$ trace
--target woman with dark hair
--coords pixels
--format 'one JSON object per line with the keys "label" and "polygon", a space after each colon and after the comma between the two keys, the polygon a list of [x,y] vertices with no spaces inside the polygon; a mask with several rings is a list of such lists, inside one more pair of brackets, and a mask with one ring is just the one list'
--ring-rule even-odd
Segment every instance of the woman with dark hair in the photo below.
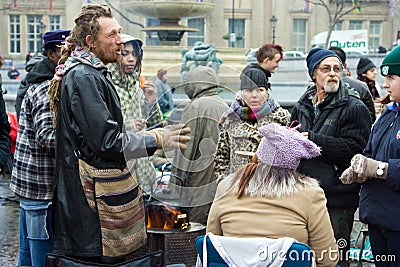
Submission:
{"label": "woman with dark hair", "polygon": [[376,79],[377,72],[375,64],[369,59],[365,57],[361,57],[358,63],[357,68],[357,79],[365,83],[368,87],[374,101],[375,114],[378,116],[381,114],[383,105],[379,102],[380,100],[380,87]]}
{"label": "woman with dark hair", "polygon": [[365,57],[361,57],[358,63],[357,68],[357,79],[361,81],[366,83],[371,93],[374,100],[380,97],[380,89],[379,84],[375,81],[376,79],[377,72],[375,64],[369,59]]}
{"label": "woman with dark hair", "polygon": [[251,162],[241,168],[236,172],[223,180],[219,183],[214,201],[211,207],[207,224],[207,231],[216,235],[247,238],[264,237],[276,239],[290,236],[300,242],[308,244],[315,253],[315,260],[318,266],[335,266],[338,260],[338,248],[336,244],[327,209],[325,195],[317,180],[300,174],[296,171],[301,159],[309,159],[320,155],[320,149],[311,141],[295,130],[273,123],[259,127],[259,132],[263,137]]}
{"label": "woman with dark hair", "polygon": [[[122,60],[117,63],[112,63],[107,65],[110,72],[121,103],[121,109],[126,130],[136,132],[142,132],[146,129],[162,121],[162,114],[159,106],[157,102],[157,89],[152,81],[146,81],[142,86],[140,83],[143,53],[141,40],[132,36],[125,34],[121,34],[124,41],[124,48],[122,54]],[[136,170],[140,184],[142,188],[145,201],[151,192],[151,187],[156,178],[156,173],[150,157],[136,159],[137,166]]]}

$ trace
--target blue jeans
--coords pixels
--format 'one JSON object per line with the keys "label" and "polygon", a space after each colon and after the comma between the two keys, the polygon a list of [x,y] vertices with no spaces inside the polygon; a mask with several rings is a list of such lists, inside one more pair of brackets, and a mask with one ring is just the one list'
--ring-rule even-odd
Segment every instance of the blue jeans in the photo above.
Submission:
{"label": "blue jeans", "polygon": [[46,267],[46,257],[47,253],[52,252],[53,241],[52,224],[51,220],[52,214],[52,210],[51,201],[46,201],[30,200],[22,198],[20,200],[20,217],[19,224],[20,244],[18,260],[18,266],[23,266]]}

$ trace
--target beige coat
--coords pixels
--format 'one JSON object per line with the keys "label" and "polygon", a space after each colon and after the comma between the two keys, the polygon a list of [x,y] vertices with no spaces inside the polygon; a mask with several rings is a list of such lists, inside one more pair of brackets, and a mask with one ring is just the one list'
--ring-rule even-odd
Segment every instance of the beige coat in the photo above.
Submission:
{"label": "beige coat", "polygon": [[[272,238],[291,237],[300,242],[308,244],[316,254],[316,260],[317,266],[335,266],[338,255],[338,251],[326,206],[326,199],[323,191],[319,186],[315,186],[301,190],[289,196],[280,198],[252,197],[245,195],[238,199],[233,189],[230,189],[231,179],[227,178],[218,185],[216,197],[211,207],[208,219],[207,228],[207,232],[211,232],[217,235],[236,237],[265,237]],[[332,257],[326,256],[330,250]],[[320,256],[325,254],[325,258]]]}

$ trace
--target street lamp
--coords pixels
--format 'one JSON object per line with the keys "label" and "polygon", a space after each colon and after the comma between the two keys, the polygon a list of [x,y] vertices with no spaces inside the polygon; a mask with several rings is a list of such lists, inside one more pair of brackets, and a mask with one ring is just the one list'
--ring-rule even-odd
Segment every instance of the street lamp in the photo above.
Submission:
{"label": "street lamp", "polygon": [[233,48],[236,41],[236,36],[234,28],[235,24],[234,22],[235,20],[235,12],[234,10],[235,2],[236,1],[232,0],[232,13],[231,28],[231,32],[229,36],[229,39],[231,43],[231,44]]}
{"label": "street lamp", "polygon": [[39,37],[38,39],[36,34],[35,38],[36,40],[36,44],[35,51],[39,52],[40,51],[40,47],[42,47],[42,39],[45,32],[46,25],[43,23],[42,19],[39,19],[38,22],[38,29]]}
{"label": "street lamp", "polygon": [[45,31],[46,25],[41,21],[43,20],[39,19],[39,27],[38,25],[39,29],[40,38],[42,38],[43,35]]}
{"label": "street lamp", "polygon": [[272,44],[275,44],[275,32],[277,21],[278,20],[273,14],[272,17],[271,16],[270,21],[272,29]]}

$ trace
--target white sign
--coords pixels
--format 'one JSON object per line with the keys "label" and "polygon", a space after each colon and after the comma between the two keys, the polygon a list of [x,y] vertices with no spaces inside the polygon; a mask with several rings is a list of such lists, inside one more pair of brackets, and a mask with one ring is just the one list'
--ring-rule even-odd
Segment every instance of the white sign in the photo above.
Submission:
{"label": "white sign", "polygon": [[[328,44],[328,48],[331,46],[336,46],[341,48],[345,51],[361,51],[367,53],[368,51],[368,32],[365,28],[360,30],[352,30],[332,31],[330,39]],[[327,36],[327,32],[325,31],[314,36],[311,42],[312,47],[325,47],[325,43]]]}

